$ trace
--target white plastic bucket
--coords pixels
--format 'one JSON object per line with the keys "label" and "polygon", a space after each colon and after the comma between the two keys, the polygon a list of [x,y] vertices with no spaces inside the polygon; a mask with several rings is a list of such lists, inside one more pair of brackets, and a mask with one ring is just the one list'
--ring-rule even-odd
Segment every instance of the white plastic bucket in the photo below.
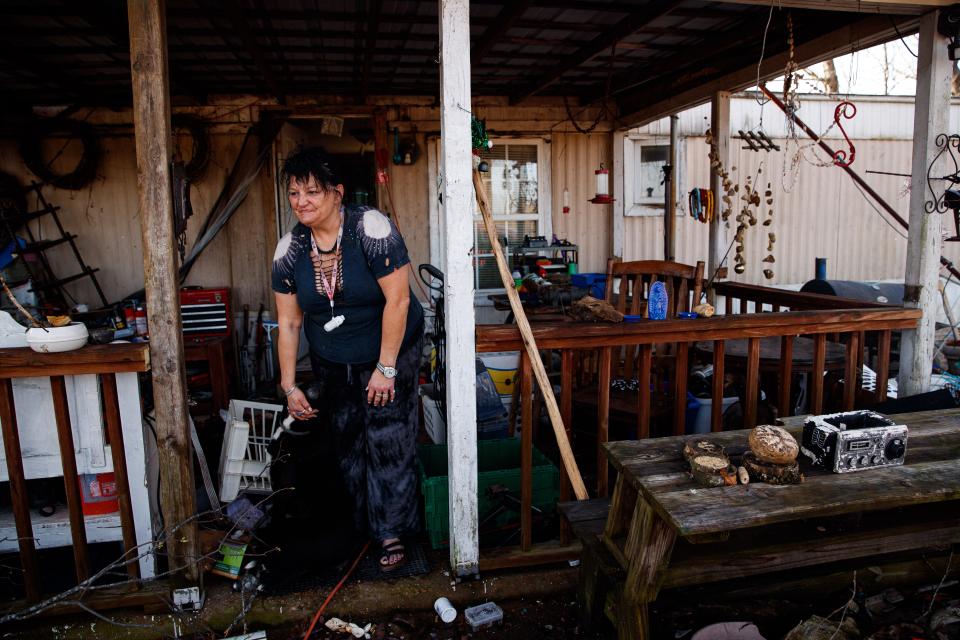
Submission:
{"label": "white plastic bucket", "polygon": [[[711,424],[712,402],[712,398],[696,398],[700,405],[692,429],[689,433],[707,433],[711,431]],[[738,397],[735,396],[731,397],[723,397],[722,411],[726,411],[729,406],[738,401]]]}

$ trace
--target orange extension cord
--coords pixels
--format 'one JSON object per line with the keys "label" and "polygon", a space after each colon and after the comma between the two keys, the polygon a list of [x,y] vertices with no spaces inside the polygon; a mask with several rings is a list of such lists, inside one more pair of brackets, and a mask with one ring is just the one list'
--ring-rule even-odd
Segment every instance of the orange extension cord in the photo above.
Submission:
{"label": "orange extension cord", "polygon": [[351,566],[331,592],[315,614],[302,640],[308,640],[312,633],[317,622],[325,610],[327,606],[355,569],[359,562],[365,555],[370,544],[369,539],[363,547],[358,555],[353,562]]}

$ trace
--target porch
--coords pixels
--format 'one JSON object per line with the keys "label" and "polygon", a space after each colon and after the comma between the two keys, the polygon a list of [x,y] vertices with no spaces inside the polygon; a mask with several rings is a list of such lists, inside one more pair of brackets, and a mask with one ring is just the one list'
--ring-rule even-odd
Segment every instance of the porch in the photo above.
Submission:
{"label": "porch", "polygon": [[[536,439],[551,441],[535,416],[534,359],[559,362],[550,381],[559,388],[559,429],[577,444],[574,460],[592,474],[589,495],[605,496],[610,488],[602,446],[611,438],[611,407],[628,416],[625,435],[633,438],[684,433],[690,369],[696,360],[712,366],[710,430],[722,430],[726,373],[742,380],[741,427],[755,425],[764,406],[785,417],[795,413],[799,368],[810,413],[882,402],[892,370],[898,371],[903,395],[924,391],[929,383],[941,217],[922,214],[928,166],[936,160],[935,134],[947,130],[946,37],[936,32],[937,3],[795,3],[791,30],[765,6],[747,2],[682,2],[594,3],[368,3],[319,16],[317,7],[230,6],[224,13],[205,3],[136,3],[99,9],[19,5],[1,10],[12,44],[4,57],[10,87],[31,114],[68,119],[89,106],[88,122],[108,133],[106,179],[85,186],[86,205],[66,189],[47,187],[61,201],[69,227],[86,229],[82,249],[97,261],[111,301],[145,285],[158,440],[163,444],[159,511],[168,522],[186,523],[196,514],[188,409],[179,285],[230,286],[232,308],[272,310],[266,273],[270,252],[291,218],[277,203],[276,161],[299,142],[319,140],[337,119],[357,141],[370,182],[354,186],[393,215],[408,241],[413,263],[432,262],[444,271],[449,351],[446,394],[450,490],[450,571],[459,579],[495,570],[568,560],[579,552],[566,528],[535,544],[530,464]],[[733,238],[718,217],[698,235],[696,255],[678,256],[689,262],[706,259],[710,295],[725,299],[718,317],[618,325],[540,324],[527,337],[515,326],[476,323],[489,309],[475,303],[501,284],[484,256],[490,248],[475,212],[469,135],[471,115],[483,120],[500,147],[534,154],[536,169],[551,179],[536,182],[536,210],[500,212],[496,223],[516,251],[524,231],[567,239],[578,247],[580,271],[602,271],[608,257],[677,258],[669,205],[656,220],[628,221],[624,200],[624,131],[710,99],[719,155],[730,158],[729,92],[781,74],[788,63],[801,66],[920,29],[923,59],[916,113],[910,247],[907,251],[905,308],[781,291],[718,277]],[[479,352],[520,351],[520,542],[516,549],[484,554],[479,547],[474,356]],[[199,252],[178,260],[169,174],[172,108],[211,119],[219,158],[257,156],[252,166],[218,166],[216,180],[200,182],[194,198],[219,216],[188,226],[182,241]],[[173,575],[197,582],[197,535],[187,527],[182,536],[164,535]],[[664,230],[664,256],[629,256],[628,240],[649,226]],[[596,193],[593,170],[604,163],[613,167],[613,204],[584,204]],[[579,471],[560,455],[561,499],[571,499]],[[612,396],[610,381],[636,379],[636,391]],[[17,523],[21,557],[29,556],[27,518]],[[0,417],[7,443],[15,430],[12,405]],[[107,209],[98,234],[87,218],[98,207]],[[864,364],[876,373],[874,390],[863,392]],[[595,427],[574,420],[578,400],[594,421]],[[891,368],[891,346],[900,331],[899,365]],[[2,168],[25,177],[26,167],[4,159]],[[795,358],[799,337],[809,349],[809,361]],[[72,256],[53,258],[53,269],[64,271]],[[27,491],[11,491],[22,512]],[[713,176],[712,191],[721,199],[722,181]],[[135,203],[141,220],[123,215]],[[223,218],[217,204],[236,203]],[[69,507],[77,536],[77,506]],[[35,601],[42,595],[33,587],[25,594]],[[70,290],[90,296],[82,282]],[[427,86],[440,84],[439,99]]]}

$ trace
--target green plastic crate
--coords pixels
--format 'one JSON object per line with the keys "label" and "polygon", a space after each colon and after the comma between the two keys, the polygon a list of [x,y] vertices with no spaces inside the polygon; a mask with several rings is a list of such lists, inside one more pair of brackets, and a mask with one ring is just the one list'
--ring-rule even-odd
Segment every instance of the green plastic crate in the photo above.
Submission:
{"label": "green plastic crate", "polygon": [[[425,506],[425,523],[432,547],[436,549],[447,545],[449,537],[449,521],[447,445],[423,445],[418,448],[418,460],[421,485]],[[478,511],[481,519],[494,508],[495,504],[486,495],[487,488],[493,485],[504,485],[520,496],[520,440],[513,438],[478,441]],[[534,447],[532,476],[533,488],[532,504],[548,513],[554,510],[559,494],[559,473],[557,467]],[[518,520],[518,514],[509,512],[501,515],[491,526],[499,526]]]}

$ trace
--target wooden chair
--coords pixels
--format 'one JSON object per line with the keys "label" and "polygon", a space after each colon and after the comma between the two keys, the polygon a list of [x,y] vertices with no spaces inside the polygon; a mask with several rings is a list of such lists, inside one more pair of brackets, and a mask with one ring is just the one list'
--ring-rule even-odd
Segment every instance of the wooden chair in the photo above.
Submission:
{"label": "wooden chair", "polygon": [[669,261],[658,261],[654,260],[623,262],[612,259],[608,261],[605,299],[623,314],[647,316],[645,306],[652,283],[659,281],[664,283],[668,298],[668,318],[674,318],[680,311],[688,311],[698,304],[703,290],[704,262],[699,260],[695,266]]}

